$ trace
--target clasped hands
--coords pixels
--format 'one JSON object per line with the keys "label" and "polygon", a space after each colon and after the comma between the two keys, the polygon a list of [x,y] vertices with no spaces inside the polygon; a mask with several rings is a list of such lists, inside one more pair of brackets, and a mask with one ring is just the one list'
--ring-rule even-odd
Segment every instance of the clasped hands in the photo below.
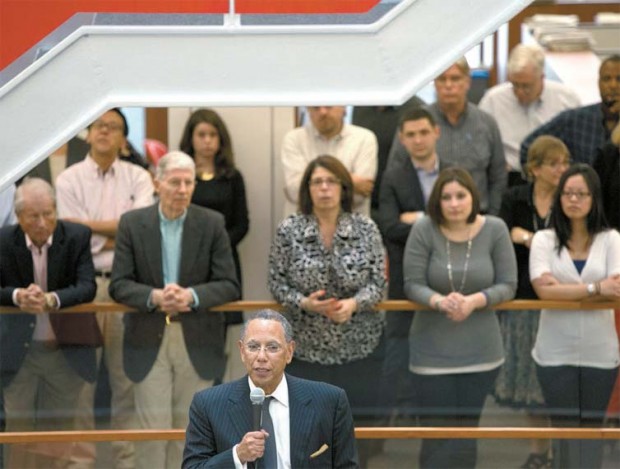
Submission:
{"label": "clasped hands", "polygon": [[32,283],[26,288],[21,288],[17,289],[15,298],[18,306],[22,311],[33,313],[43,313],[51,311],[46,295],[52,295],[49,293],[45,293],[39,285]]}
{"label": "clasped hands", "polygon": [[302,309],[320,314],[330,319],[335,323],[340,324],[347,322],[352,316],[357,309],[357,301],[353,298],[340,299],[332,298],[325,298],[326,290],[319,290],[310,294],[302,300],[301,305]]}
{"label": "clasped hands", "polygon": [[151,296],[151,301],[158,309],[167,314],[174,314],[183,313],[191,311],[191,306],[194,302],[194,298],[190,289],[188,288],[184,288],[174,283],[166,285],[163,289],[153,289]]}
{"label": "clasped hands", "polygon": [[440,299],[438,305],[441,311],[445,312],[447,317],[451,320],[457,322],[461,322],[468,318],[475,309],[476,305],[472,296],[473,295],[464,295],[458,292],[452,292]]}

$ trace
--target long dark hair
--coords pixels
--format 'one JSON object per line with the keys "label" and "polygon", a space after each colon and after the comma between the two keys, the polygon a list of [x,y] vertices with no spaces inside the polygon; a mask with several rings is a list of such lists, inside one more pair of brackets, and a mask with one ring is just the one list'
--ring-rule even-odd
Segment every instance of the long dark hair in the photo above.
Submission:
{"label": "long dark hair", "polygon": [[596,172],[587,164],[579,163],[568,168],[561,177],[554,198],[553,207],[551,215],[550,225],[555,231],[558,240],[557,251],[559,255],[562,248],[566,247],[572,233],[572,226],[570,221],[562,209],[561,200],[563,191],[567,181],[571,177],[577,175],[581,175],[585,182],[591,195],[591,208],[586,218],[586,227],[591,239],[597,234],[609,228],[603,210],[603,204],[601,186],[600,180]]}
{"label": "long dark hair", "polygon": [[189,118],[184,129],[179,146],[182,151],[194,158],[195,154],[192,142],[193,134],[196,127],[202,123],[206,123],[215,127],[219,135],[220,145],[219,150],[215,156],[214,163],[215,177],[223,176],[228,177],[233,176],[235,168],[231,139],[225,123],[217,113],[211,109],[206,108],[194,111]]}

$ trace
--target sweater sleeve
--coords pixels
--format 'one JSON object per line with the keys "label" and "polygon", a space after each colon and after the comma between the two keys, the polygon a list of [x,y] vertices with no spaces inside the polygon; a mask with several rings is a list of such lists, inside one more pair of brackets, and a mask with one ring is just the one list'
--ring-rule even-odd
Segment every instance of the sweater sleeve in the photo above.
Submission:
{"label": "sweater sleeve", "polygon": [[482,290],[487,296],[488,300],[487,307],[495,306],[493,305],[513,299],[515,295],[517,286],[517,269],[516,258],[508,230],[504,222],[496,218],[497,222],[497,229],[494,235],[491,246],[489,246],[495,274],[495,279],[493,285]]}

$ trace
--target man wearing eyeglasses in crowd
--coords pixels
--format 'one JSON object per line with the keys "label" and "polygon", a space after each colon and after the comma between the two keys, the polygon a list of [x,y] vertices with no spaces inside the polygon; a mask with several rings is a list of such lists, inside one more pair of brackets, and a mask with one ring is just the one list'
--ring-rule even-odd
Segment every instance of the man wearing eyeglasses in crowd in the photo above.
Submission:
{"label": "man wearing eyeglasses in crowd", "polygon": [[[310,468],[359,468],[352,415],[344,390],[328,384],[296,378],[283,372],[293,356],[295,346],[290,323],[280,314],[268,309],[257,313],[244,326],[239,343],[240,355],[249,375],[239,380],[196,393],[190,408],[190,422],[187,429],[183,465],[184,469],[204,467],[257,467],[261,469]],[[258,387],[263,390],[262,419],[261,430],[253,429],[253,406],[250,395],[255,396]]]}
{"label": "man wearing eyeglasses in crowd", "polygon": [[343,122],[346,111],[345,106],[308,106],[307,110],[310,122],[303,126],[291,130],[284,137],[281,149],[281,161],[283,166],[285,199],[284,217],[297,212],[300,183],[303,173],[309,162],[322,155],[332,155],[342,162],[351,175],[354,187],[353,211],[370,216],[370,203],[376,176],[378,159],[377,155],[378,149],[377,138],[370,130]]}
{"label": "man wearing eyeglasses in crowd", "polygon": [[[115,239],[120,216],[128,211],[152,204],[154,189],[151,176],[145,169],[119,159],[119,151],[124,146],[128,130],[127,121],[119,108],[113,108],[103,114],[88,127],[87,141],[90,145],[90,151],[84,160],[69,167],[58,176],[56,183],[59,216],[63,219],[86,225],[92,230],[91,250],[96,273],[97,289],[96,302],[112,302],[108,292],[114,254]],[[108,369],[111,392],[112,429],[134,429],[133,417],[135,413],[133,385],[123,371],[122,341],[123,333],[123,319],[121,314],[99,313],[98,319],[104,338],[104,358]],[[132,442],[115,442],[111,445],[116,468],[129,469],[134,467],[133,446]],[[93,407],[94,385],[86,387],[82,400],[84,407]],[[94,424],[90,415],[79,425],[86,430]]]}
{"label": "man wearing eyeglasses in crowd", "polygon": [[[475,182],[481,197],[480,203],[482,212],[493,214],[499,213],[503,193],[507,183],[506,163],[499,129],[494,118],[468,101],[468,92],[471,86],[470,68],[465,57],[461,57],[434,80],[437,101],[427,107],[441,131],[436,147],[443,167],[457,166],[468,170]],[[395,135],[388,162],[388,169],[398,165],[404,160],[409,160],[409,154],[401,142],[397,131]]]}
{"label": "man wearing eyeglasses in crowd", "polygon": [[479,108],[493,116],[496,120],[500,130],[508,169],[508,186],[524,183],[519,155],[520,146],[524,138],[532,131],[565,110],[574,108],[580,105],[579,97],[567,86],[561,83],[545,79],[544,68],[544,54],[540,46],[519,44],[512,50],[507,64],[508,82],[496,85],[488,90],[479,103]]}

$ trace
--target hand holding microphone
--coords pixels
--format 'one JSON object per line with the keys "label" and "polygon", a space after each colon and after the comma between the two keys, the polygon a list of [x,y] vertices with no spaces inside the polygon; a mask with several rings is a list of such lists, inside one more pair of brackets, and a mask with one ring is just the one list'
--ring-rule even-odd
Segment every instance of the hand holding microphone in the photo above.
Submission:
{"label": "hand holding microphone", "polygon": [[269,435],[266,431],[261,429],[261,425],[262,409],[265,398],[265,392],[260,388],[254,388],[250,394],[250,399],[252,403],[252,414],[253,418],[252,427],[252,431],[246,433],[241,441],[237,446],[237,454],[242,464],[255,461],[263,457],[265,446],[265,440]]}

